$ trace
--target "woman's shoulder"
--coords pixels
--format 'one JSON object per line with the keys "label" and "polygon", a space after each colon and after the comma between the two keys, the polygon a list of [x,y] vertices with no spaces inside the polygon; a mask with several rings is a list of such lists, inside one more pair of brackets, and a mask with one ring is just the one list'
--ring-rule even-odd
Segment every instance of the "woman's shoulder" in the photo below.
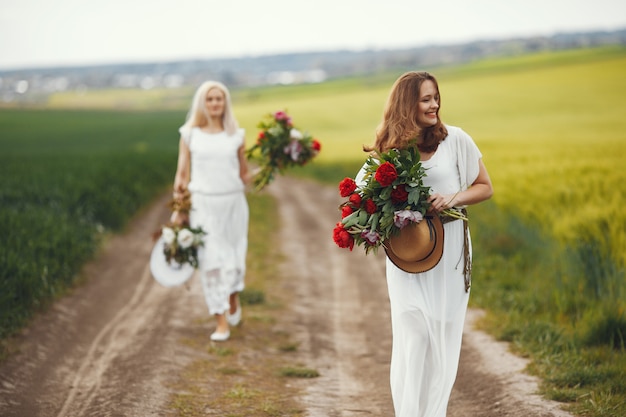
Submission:
{"label": "woman's shoulder", "polygon": [[446,124],[445,126],[448,133],[447,139],[448,138],[452,138],[456,140],[460,138],[470,137],[469,136],[461,127]]}

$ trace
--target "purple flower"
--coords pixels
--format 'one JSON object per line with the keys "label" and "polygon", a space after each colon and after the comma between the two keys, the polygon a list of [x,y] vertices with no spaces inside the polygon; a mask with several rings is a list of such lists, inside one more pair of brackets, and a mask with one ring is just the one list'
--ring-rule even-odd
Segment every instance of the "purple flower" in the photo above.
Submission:
{"label": "purple flower", "polygon": [[419,223],[423,218],[422,214],[420,212],[408,210],[394,211],[394,225],[401,229],[407,225],[411,222]]}
{"label": "purple flower", "polygon": [[303,147],[300,141],[295,139],[294,138],[284,149],[284,153],[290,155],[290,156],[293,161],[297,161],[303,149]]}
{"label": "purple flower", "polygon": [[360,236],[367,241],[370,245],[374,245],[379,241],[380,237],[378,233],[374,231],[367,229],[366,229],[362,231]]}

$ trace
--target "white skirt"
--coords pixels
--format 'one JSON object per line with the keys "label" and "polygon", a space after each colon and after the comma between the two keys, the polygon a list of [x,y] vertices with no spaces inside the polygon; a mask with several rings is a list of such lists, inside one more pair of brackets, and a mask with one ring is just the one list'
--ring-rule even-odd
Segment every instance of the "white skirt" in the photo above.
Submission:
{"label": "white skirt", "polygon": [[244,192],[225,194],[208,194],[192,193],[192,209],[190,215],[190,223],[192,227],[201,226],[207,234],[204,239],[204,247],[203,254],[199,261],[199,271],[206,302],[210,314],[222,314],[230,308],[229,301],[230,294],[242,291],[244,287],[244,278],[246,270],[246,257],[248,241],[249,208]]}
{"label": "white skirt", "polygon": [[396,417],[445,417],[448,403],[457,372],[461,346],[463,328],[469,297],[464,285],[463,230],[463,221],[454,221],[444,225],[445,234],[443,256],[437,266],[429,271],[418,274],[407,273],[399,269],[387,258],[386,271],[391,310],[393,340],[390,379],[392,394]]}

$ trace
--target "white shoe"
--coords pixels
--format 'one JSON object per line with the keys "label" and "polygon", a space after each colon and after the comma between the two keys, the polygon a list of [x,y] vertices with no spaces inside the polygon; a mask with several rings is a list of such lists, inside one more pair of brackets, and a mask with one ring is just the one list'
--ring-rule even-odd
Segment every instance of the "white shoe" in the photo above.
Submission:
{"label": "white shoe", "polygon": [[219,332],[215,331],[217,332],[212,333],[210,337],[211,340],[220,342],[228,340],[230,336],[230,331],[223,332]]}
{"label": "white shoe", "polygon": [[228,322],[230,326],[236,326],[240,323],[242,315],[242,310],[238,300],[237,302],[237,308],[236,312],[232,314],[231,315],[229,311],[226,312],[227,323]]}

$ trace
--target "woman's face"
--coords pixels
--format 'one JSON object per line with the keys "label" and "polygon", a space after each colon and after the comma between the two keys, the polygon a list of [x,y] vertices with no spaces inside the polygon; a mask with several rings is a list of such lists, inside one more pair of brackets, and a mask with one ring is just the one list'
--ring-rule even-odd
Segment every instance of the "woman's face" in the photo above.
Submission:
{"label": "woman's face", "polygon": [[211,88],[207,93],[205,100],[205,105],[207,113],[210,118],[218,117],[218,118],[223,116],[225,105],[225,96],[223,92],[218,88]]}
{"label": "woman's face", "polygon": [[425,128],[436,124],[438,120],[439,98],[439,92],[438,92],[434,82],[430,80],[425,80],[422,84],[420,88],[417,117],[417,124],[421,127]]}

